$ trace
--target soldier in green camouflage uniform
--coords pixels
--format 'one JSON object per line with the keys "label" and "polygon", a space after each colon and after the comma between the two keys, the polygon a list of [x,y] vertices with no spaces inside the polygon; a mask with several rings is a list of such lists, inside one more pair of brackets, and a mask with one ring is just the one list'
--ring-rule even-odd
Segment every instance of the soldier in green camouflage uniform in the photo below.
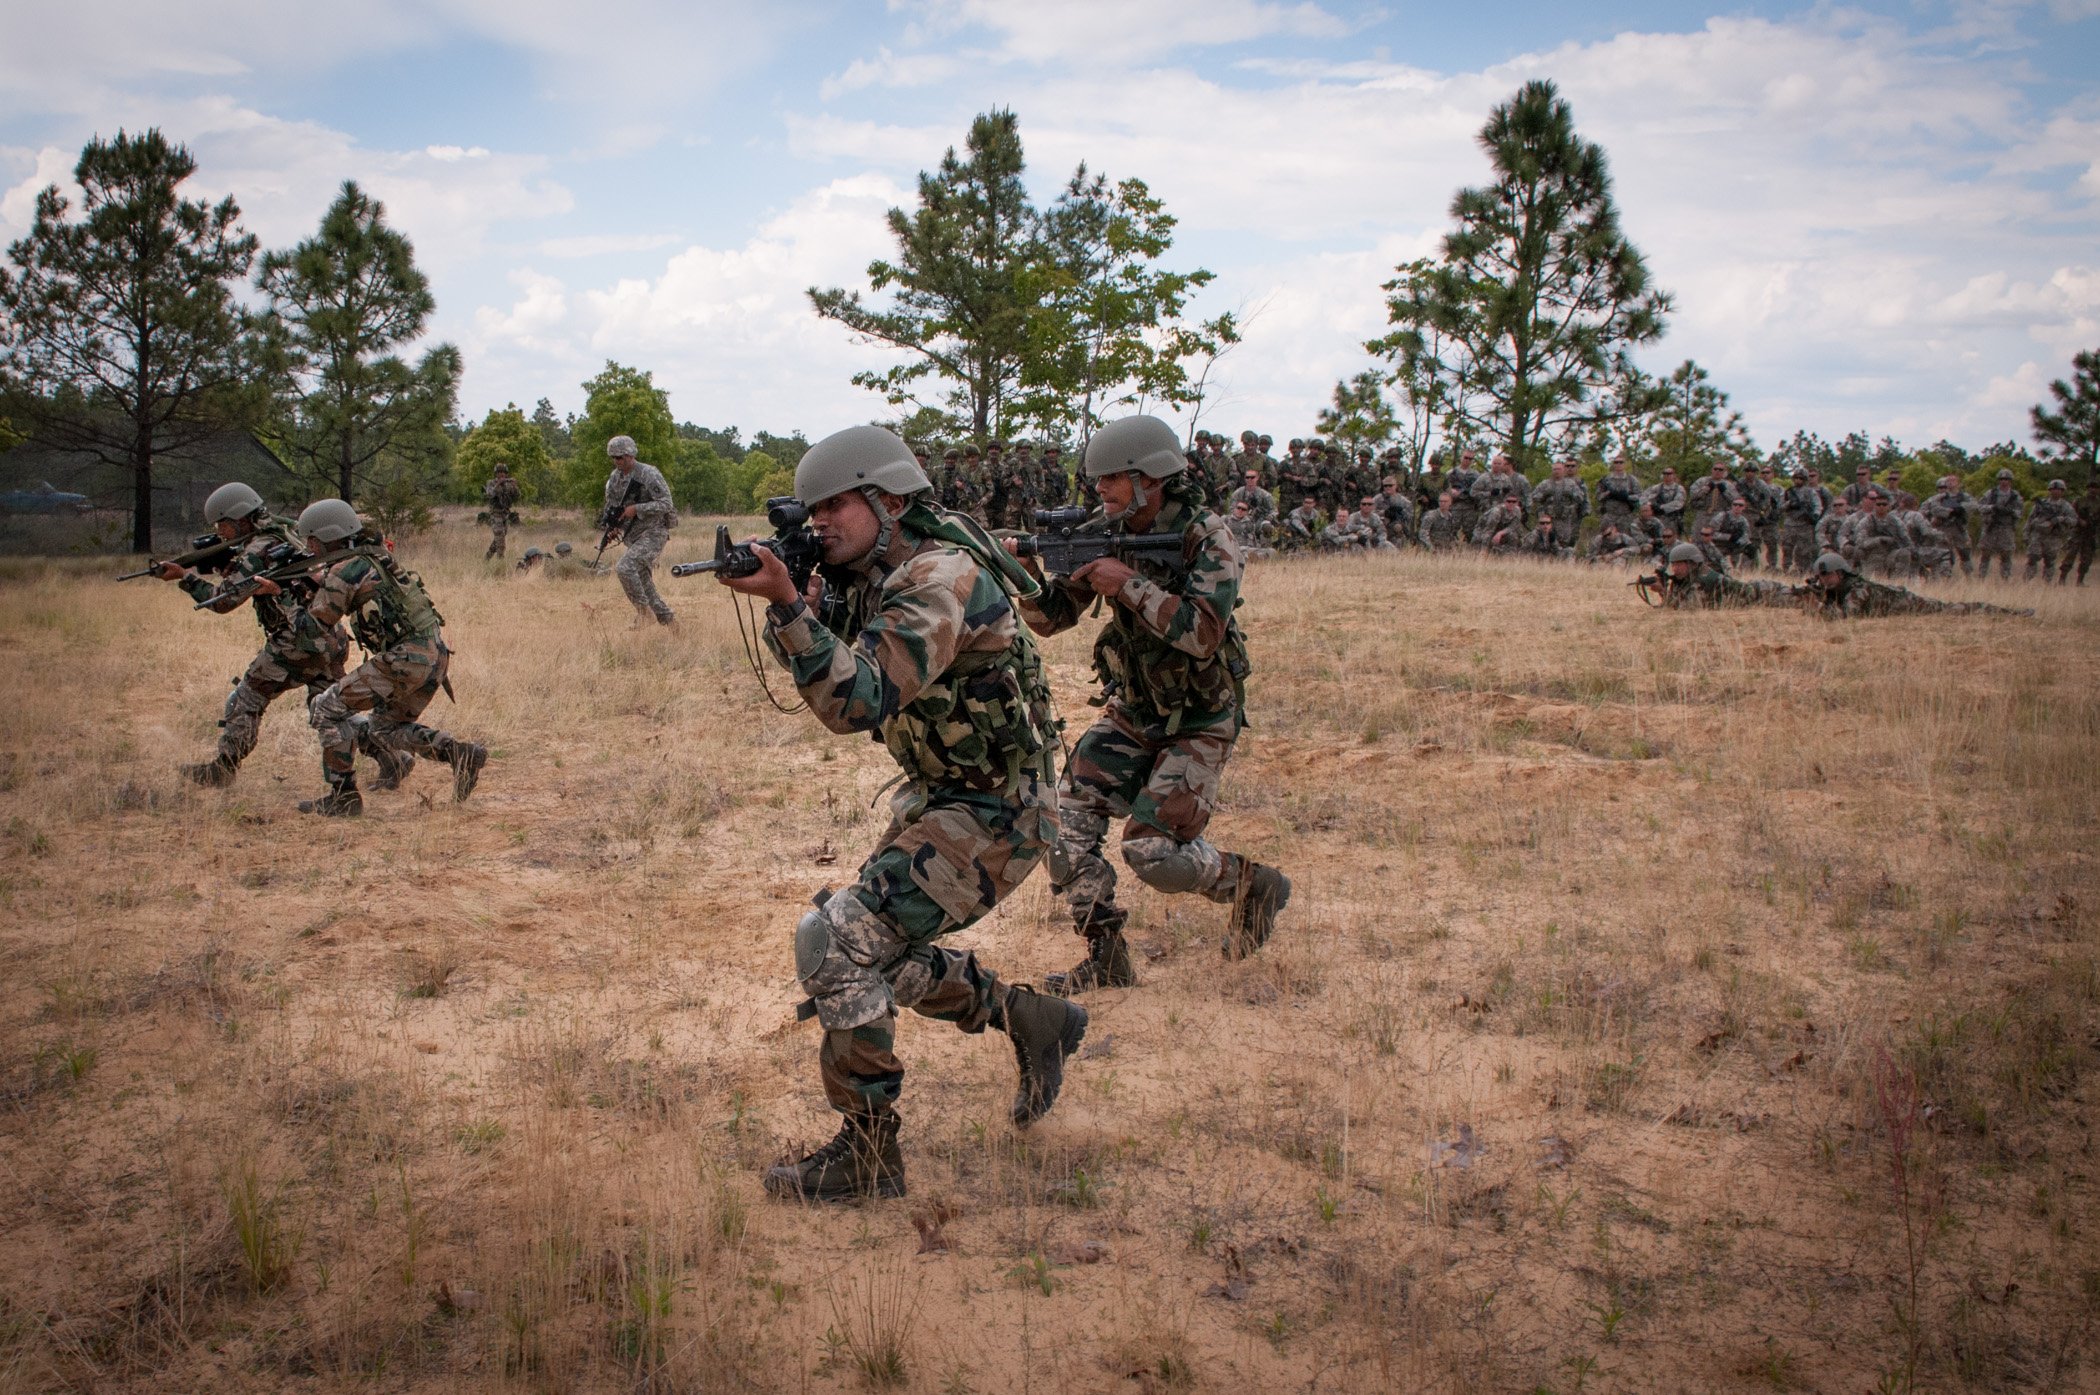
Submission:
{"label": "soldier in green camouflage uniform", "polygon": [[722,584],[768,602],[765,640],[818,720],[834,733],[870,733],[882,741],[902,773],[888,830],[851,885],[832,893],[802,917],[795,934],[796,972],[823,1031],[818,1065],[827,1100],[843,1119],[831,1143],[767,1171],[763,1186],[773,1195],[825,1200],[902,1195],[905,1189],[896,1110],[905,1072],[894,1050],[897,1010],[905,1007],[975,1035],[990,1026],[1010,1035],[1021,1074],[1010,1117],[1023,1128],[1050,1110],[1087,1022],[1083,1009],[1021,986],[1007,987],[971,953],[935,942],[978,921],[1025,880],[1057,837],[1057,808],[1051,777],[1056,731],[1041,662],[1014,609],[1036,585],[980,528],[931,504],[930,484],[894,434],[861,425],[825,437],[798,462],[795,487],[823,549],[824,574],[801,596],[777,555],[759,548],[760,571]]}
{"label": "soldier in green camouflage uniform", "polygon": [[366,737],[387,750],[446,761],[453,771],[455,801],[464,800],[473,791],[487,757],[486,749],[416,721],[441,688],[448,690],[450,652],[442,635],[442,620],[416,575],[401,568],[379,535],[366,530],[352,506],[340,499],[325,499],[307,507],[297,525],[317,559],[318,586],[308,608],[316,621],[328,627],[346,619],[367,656],[365,662],[312,700],[309,719],[320,734],[327,795],[300,804],[301,811],[337,817],[360,815],[363,806],[354,776],[353,749]]}
{"label": "soldier in green camouflage uniform", "polygon": [[[311,583],[286,582],[252,592],[252,608],[265,640],[226,700],[216,756],[210,761],[182,766],[182,775],[202,785],[216,787],[233,783],[239,766],[257,744],[261,719],[276,696],[304,686],[310,701],[342,676],[349,639],[341,627],[319,623],[302,603],[311,595]],[[219,614],[229,613],[249,598],[248,579],[306,555],[293,521],[270,515],[257,491],[244,483],[232,482],[215,489],[205,502],[204,514],[221,539],[237,545],[219,583],[169,562],[155,568],[160,579],[176,581],[187,595]],[[382,759],[382,780],[397,784],[406,762],[388,755]]]}
{"label": "soldier in green camouflage uniform", "polygon": [[2058,562],[2065,546],[2078,526],[2078,515],[2068,499],[2066,483],[2061,478],[2049,481],[2047,496],[2035,501],[2027,518],[2027,561],[2025,579],[2033,580],[2038,572],[2044,584],[2054,580]]}
{"label": "soldier in green camouflage uniform", "polygon": [[1063,993],[1135,983],[1123,930],[1128,913],[1115,902],[1116,872],[1102,853],[1111,820],[1124,817],[1121,858],[1144,883],[1169,894],[1194,893],[1233,908],[1223,952],[1237,959],[1265,943],[1292,890],[1281,871],[1217,848],[1204,837],[1243,717],[1246,646],[1233,614],[1239,602],[1242,556],[1223,520],[1202,506],[1170,427],[1155,417],[1135,416],[1105,425],[1090,441],[1083,467],[1096,484],[1104,509],[1089,526],[1107,531],[1182,533],[1182,565],[1100,558],[1022,602],[1023,617],[1040,634],[1069,629],[1105,600],[1110,616],[1094,647],[1095,669],[1103,685],[1104,713],[1075,746],[1058,793],[1063,830],[1052,860],[1053,883],[1089,946],[1086,959],[1048,984]]}
{"label": "soldier in green camouflage uniform", "polygon": [[1996,556],[2001,566],[2000,579],[2010,580],[2017,528],[2026,506],[2024,497],[2014,484],[2014,472],[2007,468],[2000,468],[1993,487],[1978,499],[1978,509],[1982,521],[1976,548],[1979,578],[1988,578],[1991,560]]}
{"label": "soldier in green camouflage uniform", "polygon": [[1039,462],[1038,473],[1039,482],[1037,492],[1041,508],[1063,508],[1069,503],[1071,495],[1071,482],[1064,468],[1061,444],[1052,439],[1043,445]]}
{"label": "soldier in green camouflage uniform", "polygon": [[1825,553],[1817,559],[1808,586],[1801,588],[1812,611],[1827,618],[1874,618],[1905,615],[1970,613],[2031,616],[2032,610],[2013,610],[1978,602],[1946,602],[1924,597],[1899,587],[1880,584],[1864,578],[1840,553]]}
{"label": "soldier in green camouflage uniform", "polygon": [[1457,519],[1461,537],[1470,540],[1479,523],[1481,510],[1473,496],[1473,488],[1480,478],[1477,452],[1469,448],[1461,451],[1456,465],[1447,472],[1444,486],[1453,496],[1452,511]]}
{"label": "soldier in green camouflage uniform", "polygon": [[484,496],[492,538],[483,559],[505,556],[508,528],[513,520],[515,507],[522,497],[521,487],[511,475],[507,464],[500,463],[495,466],[492,477],[484,486]]}
{"label": "soldier in green camouflage uniform", "polygon": [[2058,576],[2059,584],[2069,579],[2075,567],[2078,585],[2082,587],[2093,563],[2096,547],[2096,539],[2100,539],[2100,476],[2089,481],[2085,495],[2076,505],[2077,522],[2069,544],[2064,553]]}
{"label": "soldier in green camouflage uniform", "polygon": [[1697,544],[1679,543],[1672,548],[1663,567],[1650,578],[1643,578],[1644,590],[1658,592],[1661,605],[1668,608],[1718,608],[1762,606],[1795,606],[1801,603],[1803,589],[1772,581],[1747,582],[1736,579],[1711,566]]}

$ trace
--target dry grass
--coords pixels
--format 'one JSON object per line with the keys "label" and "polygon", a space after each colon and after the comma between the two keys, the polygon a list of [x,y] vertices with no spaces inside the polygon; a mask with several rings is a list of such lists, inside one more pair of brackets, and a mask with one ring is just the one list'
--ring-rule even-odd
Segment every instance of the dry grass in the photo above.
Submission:
{"label": "dry grass", "polygon": [[[566,586],[483,571],[472,531],[455,522],[411,550],[451,623],[461,704],[432,715],[496,753],[468,806],[425,770],[349,827],[303,820],[291,806],[319,786],[312,736],[287,700],[234,790],[190,790],[173,767],[201,755],[254,631],[76,564],[10,564],[0,576],[0,650],[12,679],[0,731],[0,1392],[327,1389],[714,1390],[2067,1389],[2092,1385],[2100,1232],[2090,1157],[2100,986],[2092,830],[2100,818],[2100,616],[2087,595],[2027,590],[2041,620],[1901,620],[1836,627],[1786,613],[1682,615],[1645,611],[1610,573],[1403,558],[1273,564],[1252,576],[1253,722],[1229,775],[1219,841],[1286,865],[1299,889],[1275,944],[1253,963],[1220,965],[1217,908],[1136,895],[1143,987],[1095,997],[1093,1031],[1056,1114],[1025,1137],[1004,1123],[1013,1064],[1002,1040],[906,1025],[908,1202],[834,1211],[764,1199],[756,1170],[832,1127],[814,1083],[814,1030],[793,1023],[787,932],[812,889],[844,878],[879,827],[883,753],[766,708],[742,667],[730,610],[711,585],[668,583],[682,630],[633,632],[611,581]],[[969,937],[1002,972],[1032,977],[1076,957],[1040,877]],[[1085,721],[1086,635],[1050,646],[1063,711]]]}

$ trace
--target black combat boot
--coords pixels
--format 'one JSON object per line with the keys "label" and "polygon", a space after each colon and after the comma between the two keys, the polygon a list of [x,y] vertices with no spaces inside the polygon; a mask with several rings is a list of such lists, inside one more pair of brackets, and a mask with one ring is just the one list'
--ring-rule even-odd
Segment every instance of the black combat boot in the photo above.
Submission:
{"label": "black combat boot", "polygon": [[761,1183],[768,1193],[783,1198],[823,1201],[844,1201],[870,1197],[895,1198],[906,1195],[905,1176],[898,1141],[899,1116],[893,1111],[872,1115],[845,1115],[836,1138],[795,1161],[778,1163],[765,1172]]}
{"label": "black combat boot", "polygon": [[202,787],[226,787],[234,782],[238,768],[238,762],[221,755],[208,762],[180,766],[180,774]]}
{"label": "black combat boot", "polygon": [[320,798],[301,802],[298,806],[300,812],[332,817],[356,817],[362,814],[362,800],[353,775],[339,778],[330,777],[330,791]]}
{"label": "black combat boot", "polygon": [[378,769],[370,784],[375,790],[390,791],[398,789],[414,767],[416,757],[411,753],[375,745],[366,751],[378,763]]}
{"label": "black combat boot", "polygon": [[1075,927],[1088,943],[1088,956],[1071,969],[1046,975],[1045,992],[1064,997],[1099,988],[1126,988],[1135,986],[1136,981],[1128,944],[1121,932],[1127,921],[1127,912],[1117,906],[1091,906]]}
{"label": "black combat boot", "polygon": [[1230,926],[1222,948],[1227,959],[1238,959],[1259,950],[1272,934],[1277,914],[1288,904],[1292,888],[1289,879],[1277,869],[1249,861],[1243,873],[1240,893],[1233,905]]}
{"label": "black combat boot", "polygon": [[447,757],[453,772],[455,802],[464,801],[475,789],[480,773],[488,758],[487,748],[480,744],[453,739]]}
{"label": "black combat boot", "polygon": [[1049,1112],[1060,1093],[1064,1062],[1077,1048],[1085,1034],[1089,1015],[1079,1005],[1039,993],[1026,985],[1016,985],[1005,990],[997,1025],[1007,1032],[1013,1044],[1019,1070],[1019,1081],[1010,1116],[1016,1126],[1025,1128]]}

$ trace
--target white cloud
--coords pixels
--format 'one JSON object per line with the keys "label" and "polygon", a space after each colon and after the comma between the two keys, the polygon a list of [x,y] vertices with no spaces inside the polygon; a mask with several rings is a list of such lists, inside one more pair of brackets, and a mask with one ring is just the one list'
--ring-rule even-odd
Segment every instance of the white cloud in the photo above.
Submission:
{"label": "white cloud", "polygon": [[999,56],[1018,62],[1048,64],[1076,60],[1137,62],[1187,47],[1230,45],[1265,38],[1337,38],[1347,33],[1347,25],[1318,5],[1266,3],[1262,0],[1039,0],[922,0],[910,6],[916,35],[932,39],[959,31],[984,30],[996,36]]}
{"label": "white cloud", "polygon": [[78,158],[77,152],[71,154],[53,147],[39,149],[28,161],[30,171],[25,178],[0,193],[0,242],[10,242],[27,234],[33,224],[37,197],[47,188],[55,184],[60,186],[74,209],[78,209],[78,189],[72,182],[72,170]]}
{"label": "white cloud", "polygon": [[433,159],[447,163],[453,163],[465,160],[487,159],[490,153],[486,148],[478,146],[469,148],[456,145],[431,145],[424,148],[424,153]]}
{"label": "white cloud", "polygon": [[681,240],[677,234],[668,233],[588,235],[552,238],[541,241],[537,249],[542,256],[558,259],[571,259],[652,251],[675,244]]}

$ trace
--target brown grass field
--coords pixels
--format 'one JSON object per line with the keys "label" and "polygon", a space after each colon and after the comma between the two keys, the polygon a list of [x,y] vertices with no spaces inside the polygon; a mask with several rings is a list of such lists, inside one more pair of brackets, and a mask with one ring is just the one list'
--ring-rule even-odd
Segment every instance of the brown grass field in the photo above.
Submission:
{"label": "brown grass field", "polygon": [[[0,609],[0,1391],[501,1390],[1330,1391],[2095,1390],[2100,1253],[2093,1140],[2099,1027],[2100,611],[2091,593],[1954,583],[1936,590],[2038,605],[2040,617],[1829,623],[1786,612],[1676,614],[1643,609],[1618,572],[1406,557],[1258,564],[1243,614],[1258,671],[1215,837],[1288,869],[1298,893],[1263,957],[1221,962],[1221,908],[1134,891],[1142,986],[1091,996],[1092,1030],[1055,1113],[1027,1135],[1009,1128],[1010,1048],[906,1015],[908,1200],[808,1209],[766,1199],[757,1170],[833,1129],[814,1079],[815,1027],[794,1022],[789,934],[811,891],[846,878],[882,823],[883,751],[770,709],[744,666],[729,601],[710,581],[663,582],[683,626],[635,632],[611,579],[565,584],[483,569],[478,533],[457,518],[404,547],[448,617],[459,699],[432,719],[495,750],[479,793],[459,807],[434,769],[345,825],[298,815],[320,772],[299,703],[284,699],[233,790],[191,789],[174,767],[208,754],[222,697],[257,640],[249,619],[194,614],[172,586],[111,583],[109,562],[4,563]],[[1078,956],[1041,874],[966,939],[1006,976],[1032,979]],[[1069,736],[1088,720],[1090,625],[1048,646]],[[687,520],[666,561],[702,553],[711,521]]]}

